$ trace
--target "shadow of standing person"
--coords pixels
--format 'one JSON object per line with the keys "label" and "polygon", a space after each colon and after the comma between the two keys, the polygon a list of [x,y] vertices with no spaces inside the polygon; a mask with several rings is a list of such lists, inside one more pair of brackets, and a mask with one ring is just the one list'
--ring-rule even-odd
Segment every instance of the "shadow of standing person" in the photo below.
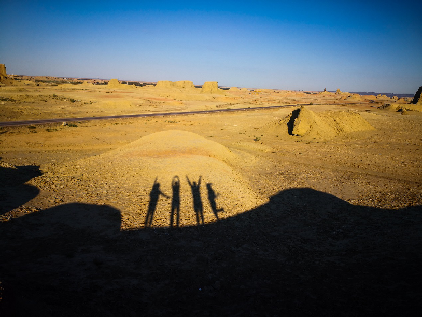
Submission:
{"label": "shadow of standing person", "polygon": [[208,183],[206,184],[208,195],[208,199],[212,210],[217,220],[219,220],[218,216],[218,212],[222,212],[225,210],[222,208],[217,208],[216,198],[220,195],[218,193],[217,195],[212,187],[212,183]]}
{"label": "shadow of standing person", "polygon": [[173,227],[174,219],[176,216],[176,227],[179,227],[180,213],[180,180],[178,176],[174,176],[172,182],[172,189],[173,193],[172,198],[171,215],[170,222],[170,227]]}
{"label": "shadow of standing person", "polygon": [[161,195],[167,198],[170,198],[162,192],[161,193],[160,187],[160,183],[158,183],[157,178],[154,181],[152,188],[150,192],[150,198],[148,210],[145,221],[145,227],[150,227],[152,223],[154,213],[156,209],[159,197]]}
{"label": "shadow of standing person", "polygon": [[204,224],[203,205],[201,197],[200,188],[202,176],[199,177],[198,183],[195,182],[195,181],[191,183],[187,175],[186,177],[188,182],[191,188],[193,200],[193,203],[194,211],[196,215],[197,225]]}

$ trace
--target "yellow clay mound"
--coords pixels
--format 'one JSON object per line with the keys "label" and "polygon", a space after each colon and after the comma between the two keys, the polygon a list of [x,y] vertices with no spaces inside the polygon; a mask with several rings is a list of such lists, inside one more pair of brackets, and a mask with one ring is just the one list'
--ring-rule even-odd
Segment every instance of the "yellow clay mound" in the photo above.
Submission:
{"label": "yellow clay mound", "polygon": [[220,94],[225,93],[220,89],[218,87],[218,82],[214,81],[210,82],[205,82],[202,87],[201,93],[217,94],[218,93]]}
{"label": "yellow clay mound", "polygon": [[333,138],[337,136],[353,132],[366,131],[374,129],[365,119],[361,117],[359,113],[352,111],[327,111],[316,113],[304,107],[295,110],[285,118],[271,123],[262,128],[262,130],[277,133],[281,132],[289,135],[302,137],[303,139],[310,140],[325,140]]}
{"label": "yellow clay mound", "polygon": [[356,112],[348,111],[327,111],[317,114],[312,111],[302,107],[299,109],[294,111],[290,116],[288,123],[289,134],[299,136],[306,136],[319,139],[329,139],[338,135],[360,131],[371,130],[374,128]]}
{"label": "yellow clay mound", "polygon": [[417,104],[403,104],[398,107],[399,109],[403,109],[406,110],[422,112],[422,98],[420,98]]}
{"label": "yellow clay mound", "polygon": [[109,88],[127,89],[132,89],[137,87],[133,85],[131,85],[121,84],[118,79],[110,79],[106,87]]}
{"label": "yellow clay mound", "polygon": [[213,157],[226,162],[230,162],[236,159],[236,156],[226,147],[214,141],[205,138],[197,134],[191,132],[178,130],[168,130],[151,134],[146,136],[123,147],[116,150],[121,155],[127,156],[150,157],[198,155]]}
{"label": "yellow clay mound", "polygon": [[156,87],[159,88],[172,88],[173,86],[173,82],[171,81],[167,81],[161,80],[163,81],[158,81]]}
{"label": "yellow clay mound", "polygon": [[[122,229],[140,228],[144,226],[151,199],[150,195],[154,182],[159,183],[161,192],[167,196],[160,195],[151,226],[170,227],[170,213],[172,205],[173,188],[172,183],[176,175],[180,183],[180,226],[188,226],[197,225],[196,215],[193,208],[193,197],[191,187],[188,181],[198,183],[201,177],[200,189],[205,224],[217,221],[217,217],[214,212],[208,196],[210,188],[217,195],[214,199],[218,209],[225,209],[217,214],[219,219],[230,217],[260,205],[264,202],[254,193],[246,179],[231,165],[226,163],[235,161],[237,156],[221,144],[206,139],[194,133],[184,131],[172,130],[151,134],[118,149],[110,151],[100,155],[81,160],[60,168],[55,175],[62,175],[59,179],[67,184],[67,188],[74,196],[76,191],[82,191],[84,196],[94,196],[98,197],[99,202],[111,205],[122,211]],[[78,189],[71,189],[72,180],[66,182],[66,178],[84,180],[77,183]],[[112,204],[123,195],[127,198],[123,206]]]}
{"label": "yellow clay mound", "polygon": [[399,106],[400,105],[394,104],[384,104],[386,105],[379,106],[378,109],[392,111],[396,112],[397,110],[398,112]]}
{"label": "yellow clay mound", "polygon": [[317,114],[306,108],[302,107],[292,112],[288,119],[287,123],[289,131],[289,134],[299,136],[305,136],[318,139],[329,139],[342,134],[360,131],[373,130],[372,126],[356,112],[350,111],[326,111]]}
{"label": "yellow clay mound", "polygon": [[193,83],[192,81],[182,80],[183,81],[178,81],[174,82],[175,87],[185,89],[193,89],[195,88]]}
{"label": "yellow clay mound", "polygon": [[119,83],[118,79],[110,79],[110,80],[107,85],[107,87],[112,88],[117,88],[121,86],[120,81]]}

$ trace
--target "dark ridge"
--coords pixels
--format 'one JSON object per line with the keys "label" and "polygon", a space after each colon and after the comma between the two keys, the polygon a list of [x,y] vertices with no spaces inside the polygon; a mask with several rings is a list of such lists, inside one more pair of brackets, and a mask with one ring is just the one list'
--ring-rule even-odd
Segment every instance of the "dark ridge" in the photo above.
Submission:
{"label": "dark ridge", "polygon": [[415,95],[413,100],[412,103],[415,104],[419,101],[422,91],[422,87],[421,85]]}

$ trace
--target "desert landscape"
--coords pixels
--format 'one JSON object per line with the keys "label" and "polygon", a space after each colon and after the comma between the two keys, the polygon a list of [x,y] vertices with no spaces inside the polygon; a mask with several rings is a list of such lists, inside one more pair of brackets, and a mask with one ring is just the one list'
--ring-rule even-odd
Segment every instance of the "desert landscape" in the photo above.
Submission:
{"label": "desert landscape", "polygon": [[[237,87],[219,87],[217,82],[204,82],[199,86],[188,80],[150,83],[44,77],[8,76],[3,65],[0,81],[0,190],[0,311],[2,316],[184,316],[189,315],[220,316],[343,315],[419,315],[422,308],[421,268],[422,264],[422,108],[421,89],[412,97],[361,94],[338,91],[294,91]],[[44,119],[59,119],[55,122],[41,123]],[[16,121],[29,121],[21,125],[12,125]]]}

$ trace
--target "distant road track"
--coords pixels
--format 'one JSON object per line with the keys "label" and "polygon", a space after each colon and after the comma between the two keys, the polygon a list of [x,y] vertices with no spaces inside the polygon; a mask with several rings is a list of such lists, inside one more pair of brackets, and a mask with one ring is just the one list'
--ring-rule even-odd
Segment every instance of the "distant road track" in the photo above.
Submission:
{"label": "distant road track", "polygon": [[299,106],[310,105],[308,104],[296,104],[292,105],[269,106],[265,107],[254,107],[246,108],[226,109],[204,110],[198,111],[176,112],[154,113],[123,115],[108,116],[90,117],[68,118],[46,119],[34,120],[18,121],[0,122],[0,127],[22,126],[29,125],[43,124],[63,122],[86,121],[97,120],[116,119],[133,118],[148,117],[173,116],[199,114],[226,112],[250,111],[255,110],[263,110],[268,109],[290,107],[295,106]]}

